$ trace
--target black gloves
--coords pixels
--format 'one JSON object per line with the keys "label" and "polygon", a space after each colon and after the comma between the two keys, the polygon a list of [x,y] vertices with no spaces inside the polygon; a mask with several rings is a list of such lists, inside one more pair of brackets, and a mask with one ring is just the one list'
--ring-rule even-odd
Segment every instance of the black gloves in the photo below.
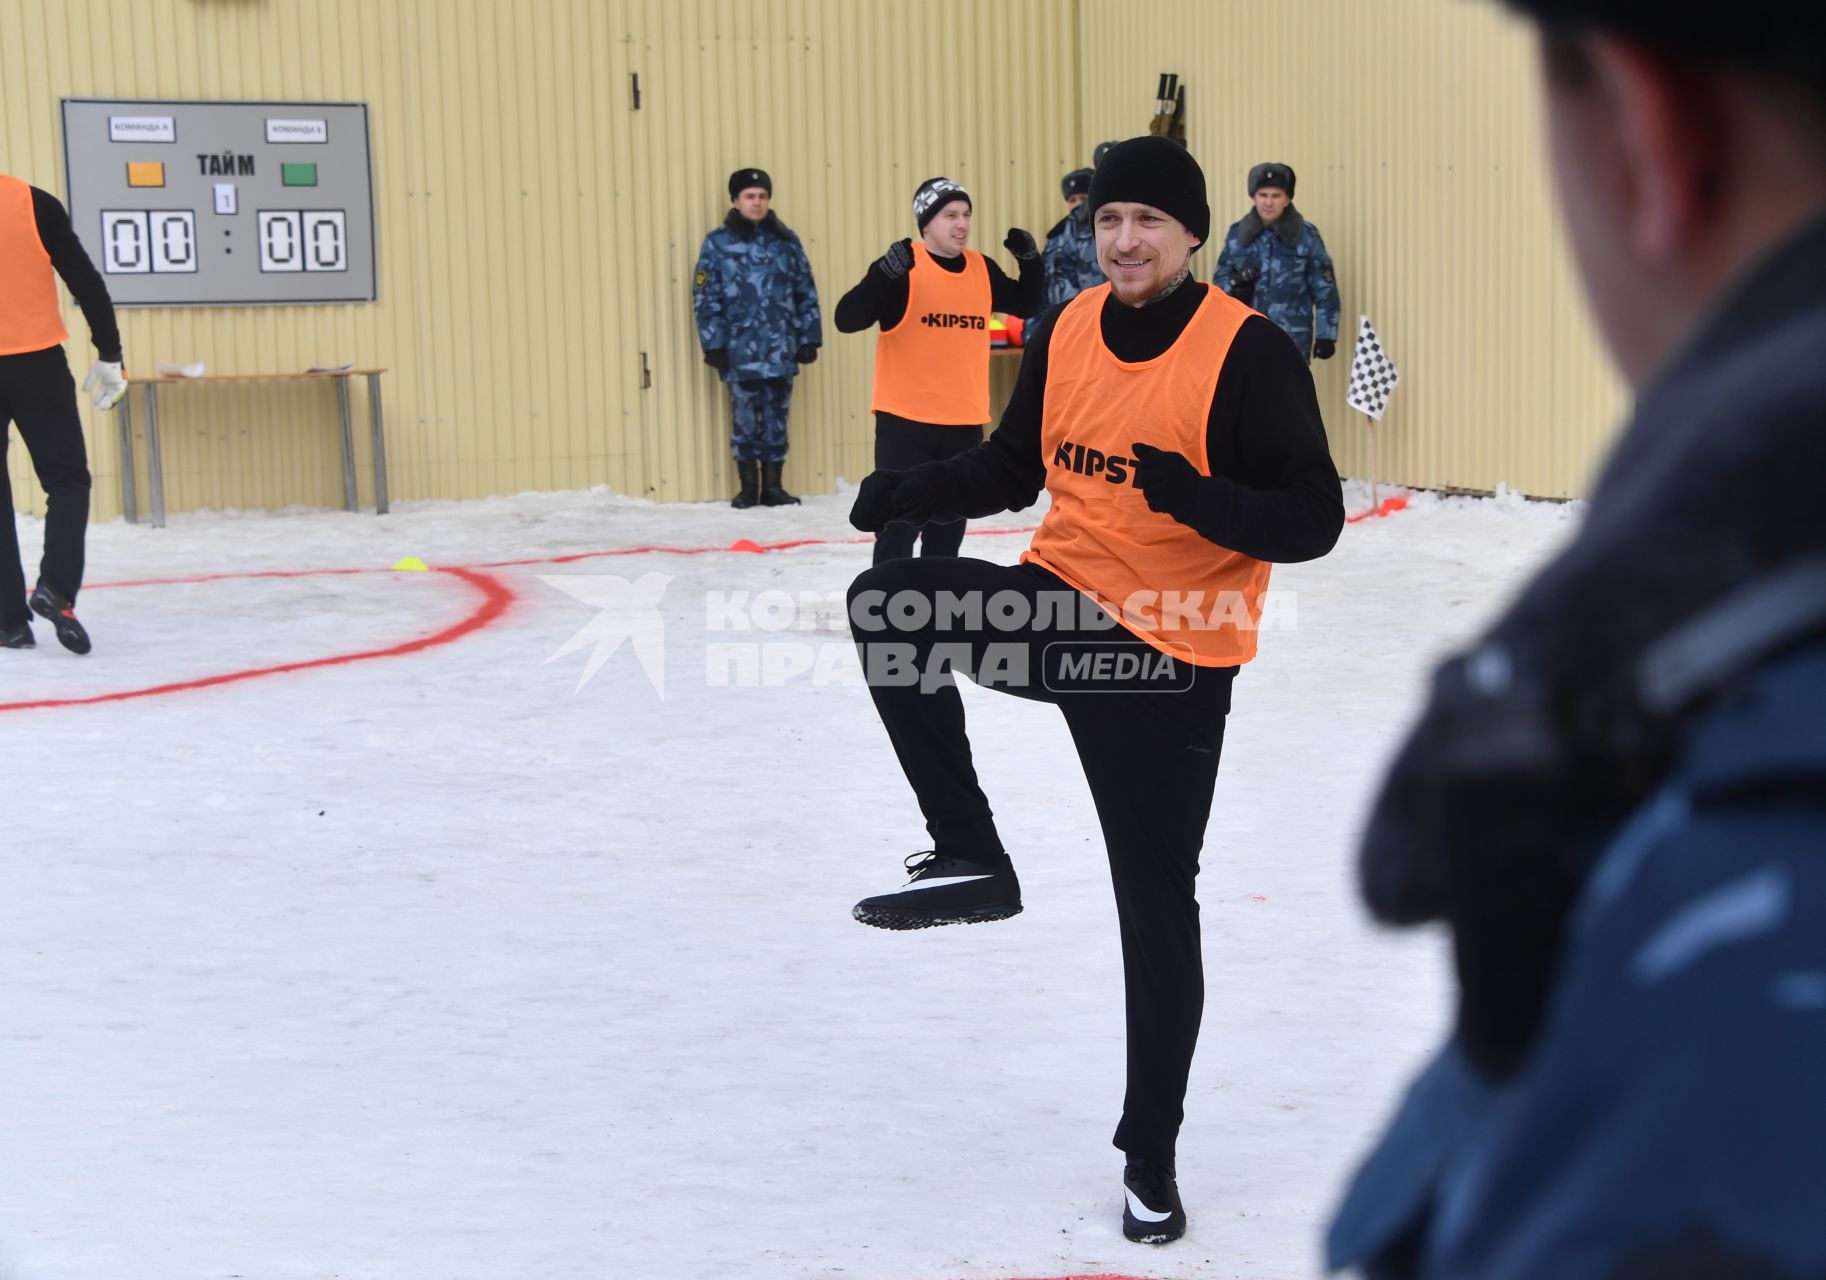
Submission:
{"label": "black gloves", "polygon": [[920,525],[931,522],[939,512],[939,499],[930,485],[912,471],[874,471],[861,482],[850,516],[851,525],[860,531],[880,533],[890,521]]}
{"label": "black gloves", "polygon": [[1320,338],[1315,341],[1313,352],[1314,358],[1320,360],[1327,360],[1334,356],[1336,349],[1335,340],[1327,338]]}
{"label": "black gloves", "polygon": [[1040,251],[1032,234],[1025,230],[1017,227],[1009,230],[1002,246],[1017,259],[1023,261],[1029,261],[1039,256]]}
{"label": "black gloves", "polygon": [[798,349],[795,355],[795,360],[798,364],[805,365],[813,362],[817,359],[819,347],[814,344],[803,344]]}
{"label": "black gloves", "polygon": [[727,372],[730,366],[726,349],[717,348],[704,351],[704,359],[705,363],[721,374]]}
{"label": "black gloves", "polygon": [[914,261],[910,238],[894,242],[875,264],[887,279],[895,280],[906,274]]}
{"label": "black gloves", "polygon": [[1200,474],[1191,462],[1180,453],[1137,442],[1131,444],[1131,452],[1136,461],[1134,471],[1135,481],[1151,510],[1168,515],[1183,523],[1189,520],[1195,510]]}
{"label": "black gloves", "polygon": [[1232,271],[1229,292],[1231,296],[1248,305],[1252,305],[1259,276],[1259,268],[1254,265],[1238,266]]}

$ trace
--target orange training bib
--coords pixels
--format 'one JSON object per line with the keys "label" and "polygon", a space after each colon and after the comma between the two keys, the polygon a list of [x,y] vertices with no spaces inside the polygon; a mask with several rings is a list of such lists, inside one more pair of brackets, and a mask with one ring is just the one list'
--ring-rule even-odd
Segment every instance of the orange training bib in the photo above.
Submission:
{"label": "orange training bib", "polygon": [[69,335],[62,321],[53,266],[37,230],[31,190],[27,183],[7,175],[0,175],[0,356],[43,350],[63,343]]}
{"label": "orange training bib", "polygon": [[989,421],[989,323],[993,293],[984,257],[965,249],[966,267],[956,274],[938,266],[922,243],[913,244],[914,264],[908,273],[909,295],[906,312],[898,324],[878,335],[872,410],[930,424],[977,426]]}
{"label": "orange training bib", "polygon": [[1102,340],[1099,317],[1110,287],[1107,283],[1078,294],[1056,319],[1050,343],[1042,426],[1051,508],[1023,559],[1038,563],[1093,598],[1143,641],[1181,660],[1207,667],[1237,666],[1255,656],[1257,630],[1270,564],[1218,546],[1171,517],[1151,510],[1134,480],[1131,441],[1179,452],[1208,476],[1207,431],[1213,395],[1229,346],[1251,309],[1211,288],[1188,325],[1167,351],[1150,361],[1130,365],[1118,361]]}

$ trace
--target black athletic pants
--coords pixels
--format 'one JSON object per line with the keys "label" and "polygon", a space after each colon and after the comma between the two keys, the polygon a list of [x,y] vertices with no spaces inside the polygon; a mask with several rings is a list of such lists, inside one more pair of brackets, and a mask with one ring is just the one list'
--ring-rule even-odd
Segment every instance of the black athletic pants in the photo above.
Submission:
{"label": "black athletic pants", "polygon": [[30,619],[3,442],[7,423],[15,423],[47,497],[43,552],[38,579],[73,601],[77,596],[84,572],[84,544],[89,511],[91,481],[73,379],[62,347],[54,347],[35,352],[0,356],[0,626],[11,628]]}
{"label": "black athletic pants", "polygon": [[[926,557],[881,563],[858,577],[850,592],[850,617],[876,706],[940,852],[1003,851],[975,772],[955,681],[927,665],[967,667],[977,683],[1059,706],[1073,738],[1103,830],[1118,911],[1124,960],[1127,1025],[1127,1088],[1115,1145],[1132,1156],[1172,1161],[1201,1017],[1204,985],[1195,881],[1212,800],[1235,668],[1197,668],[1165,657],[1117,625],[1095,604],[1037,565],[1002,566],[970,558],[939,560]],[[1044,609],[1044,596],[1070,598],[1077,610]],[[1156,669],[1150,676],[1124,678],[1123,671],[1137,665]],[[1029,620],[1017,626],[1022,611],[1017,596],[1028,601]],[[1096,679],[1100,656],[1109,678]],[[917,669],[925,686],[906,680]]]}
{"label": "black athletic pants", "polygon": [[[917,423],[888,414],[876,413],[875,466],[878,470],[904,471],[928,461],[952,457],[983,442],[983,428]],[[913,556],[915,540],[919,539],[922,557],[957,557],[966,528],[966,521],[920,525],[893,523],[876,535],[872,563]]]}

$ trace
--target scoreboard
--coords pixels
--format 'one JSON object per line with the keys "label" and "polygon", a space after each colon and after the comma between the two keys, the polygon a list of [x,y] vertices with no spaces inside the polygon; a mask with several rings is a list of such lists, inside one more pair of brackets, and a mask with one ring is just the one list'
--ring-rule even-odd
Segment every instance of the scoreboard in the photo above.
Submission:
{"label": "scoreboard", "polygon": [[76,230],[117,305],[197,306],[372,302],[376,297],[375,243],[367,107],[354,104],[63,99],[61,104],[69,211]]}

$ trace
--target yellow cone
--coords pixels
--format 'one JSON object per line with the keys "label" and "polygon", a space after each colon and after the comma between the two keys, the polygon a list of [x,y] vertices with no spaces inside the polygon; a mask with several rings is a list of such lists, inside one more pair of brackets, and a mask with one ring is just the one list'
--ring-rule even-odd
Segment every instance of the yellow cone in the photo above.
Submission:
{"label": "yellow cone", "polygon": [[429,571],[429,566],[421,559],[414,556],[407,556],[390,567],[397,571]]}

